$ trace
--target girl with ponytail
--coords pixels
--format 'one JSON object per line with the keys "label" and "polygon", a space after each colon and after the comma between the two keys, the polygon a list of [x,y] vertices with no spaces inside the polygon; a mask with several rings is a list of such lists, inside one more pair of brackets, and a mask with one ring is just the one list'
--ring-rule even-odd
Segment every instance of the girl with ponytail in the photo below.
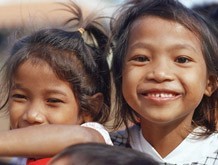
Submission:
{"label": "girl with ponytail", "polygon": [[9,114],[10,120],[10,131],[0,133],[0,156],[15,156],[30,157],[23,164],[33,165],[34,164],[46,164],[50,158],[42,159],[38,159],[52,156],[71,144],[94,142],[104,143],[112,145],[109,135],[103,125],[108,119],[110,112],[110,75],[107,57],[104,53],[108,38],[103,27],[98,21],[99,17],[92,15],[84,19],[80,8],[72,2],[72,6],[68,6],[71,11],[75,16],[66,22],[69,23],[74,23],[71,31],[67,31],[62,29],[44,29],[36,32],[17,41],[12,48],[10,56],[1,70],[4,80],[2,83],[1,92],[4,97],[2,104],[1,109],[6,108]]}

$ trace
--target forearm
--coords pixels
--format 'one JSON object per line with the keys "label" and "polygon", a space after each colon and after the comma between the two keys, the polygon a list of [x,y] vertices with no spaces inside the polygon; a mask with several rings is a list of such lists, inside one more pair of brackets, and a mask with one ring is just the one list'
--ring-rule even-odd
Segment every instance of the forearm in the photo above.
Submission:
{"label": "forearm", "polygon": [[41,126],[35,126],[19,129],[8,131],[0,132],[0,156],[14,156],[37,157],[47,157],[55,155],[66,147],[73,144],[91,142],[97,142],[104,143],[104,140],[100,134],[96,131],[92,129],[84,127],[72,125],[43,125]]}

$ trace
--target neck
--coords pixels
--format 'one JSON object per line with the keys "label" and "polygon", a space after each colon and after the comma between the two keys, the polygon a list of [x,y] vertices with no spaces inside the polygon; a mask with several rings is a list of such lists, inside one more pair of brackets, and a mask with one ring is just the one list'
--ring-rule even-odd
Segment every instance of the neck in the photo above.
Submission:
{"label": "neck", "polygon": [[172,125],[164,124],[166,125],[161,124],[157,124],[151,123],[147,121],[141,121],[141,123],[142,133],[144,137],[155,149],[163,158],[165,157],[177,147],[188,135],[191,131],[191,122],[189,125],[180,123]]}

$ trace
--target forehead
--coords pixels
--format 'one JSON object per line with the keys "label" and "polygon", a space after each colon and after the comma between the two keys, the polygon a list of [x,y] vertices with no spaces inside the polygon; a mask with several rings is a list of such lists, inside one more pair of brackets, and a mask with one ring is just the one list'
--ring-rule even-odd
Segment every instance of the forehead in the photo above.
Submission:
{"label": "forehead", "polygon": [[28,69],[33,68],[40,68],[45,67],[51,69],[52,69],[50,65],[44,60],[36,57],[31,57],[23,61],[19,64],[18,63],[17,68],[15,72],[20,69],[22,68],[25,69],[26,67],[26,69],[30,68]]}
{"label": "forehead", "polygon": [[155,16],[143,16],[134,21],[130,29],[129,38],[129,46],[130,46],[139,42],[144,42],[149,44],[153,44],[161,47],[162,46],[166,46],[170,44],[180,45],[185,44],[190,46],[196,49],[200,53],[202,53],[201,48],[201,43],[197,35],[179,23],[174,21],[165,19]]}
{"label": "forehead", "polygon": [[28,75],[32,76],[33,74],[34,73],[40,77],[41,74],[43,73],[47,73],[52,74],[56,76],[49,64],[45,61],[37,58],[31,58],[29,59],[24,61],[17,66],[17,68],[14,73],[14,76],[17,76],[19,74],[23,74],[21,75],[26,74],[28,77]]}
{"label": "forehead", "polygon": [[[14,74],[12,79],[12,83],[19,87],[20,86],[31,89],[32,90],[40,90],[49,91],[49,92],[55,89],[61,89],[58,91],[68,91],[72,92],[71,84],[65,80],[62,79],[57,76],[57,75],[52,69],[46,62],[42,61],[35,63],[29,60],[28,60],[19,65],[19,66]],[[34,88],[31,87],[34,86]]]}
{"label": "forehead", "polygon": [[136,32],[140,30],[141,31],[151,31],[155,30],[160,32],[169,32],[173,31],[173,30],[178,32],[179,34],[181,31],[185,31],[192,35],[195,35],[194,32],[190,31],[189,29],[185,27],[181,24],[180,23],[173,20],[168,19],[159,17],[157,16],[142,16],[133,21],[130,30],[130,32]]}

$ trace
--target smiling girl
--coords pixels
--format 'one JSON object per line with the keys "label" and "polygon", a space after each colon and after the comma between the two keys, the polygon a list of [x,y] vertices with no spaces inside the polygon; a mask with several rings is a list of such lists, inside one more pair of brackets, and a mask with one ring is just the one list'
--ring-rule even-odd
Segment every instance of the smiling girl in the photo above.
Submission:
{"label": "smiling girl", "polygon": [[110,112],[110,71],[104,51],[108,38],[103,29],[99,27],[97,16],[90,17],[83,20],[80,9],[75,5],[71,6],[73,11],[79,14],[72,18],[79,21],[78,25],[71,31],[67,31],[60,29],[46,29],[40,30],[22,38],[17,41],[12,48],[10,56],[2,70],[5,76],[2,90],[6,90],[5,97],[5,99],[1,108],[6,108],[9,113],[11,131],[2,132],[0,135],[0,155],[9,156],[24,156],[29,158],[26,164],[46,164],[48,159],[41,160],[38,158],[53,156],[67,146],[73,144],[91,142],[95,142],[104,143],[112,145],[109,135],[103,125],[108,119]]}
{"label": "smiling girl", "polygon": [[[128,129],[128,139],[122,144],[118,142],[114,141],[117,145],[124,145],[129,146],[136,150],[147,153],[160,163],[179,164],[216,164],[218,153],[218,135],[216,128],[215,112],[218,105],[218,92],[217,88],[218,66],[218,40],[217,30],[201,17],[175,0],[139,0],[135,1],[131,1],[123,7],[114,27],[113,36],[115,47],[112,68],[116,89],[116,106],[117,110],[116,123],[118,127],[123,121]],[[128,119],[137,125],[128,128]],[[118,135],[123,136],[123,132]],[[116,136],[112,139],[116,140]]]}

